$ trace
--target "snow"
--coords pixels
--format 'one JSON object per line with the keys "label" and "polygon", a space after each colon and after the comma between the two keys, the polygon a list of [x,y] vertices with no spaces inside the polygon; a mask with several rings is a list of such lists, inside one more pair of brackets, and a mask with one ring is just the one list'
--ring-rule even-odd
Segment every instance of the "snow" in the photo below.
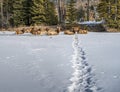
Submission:
{"label": "snow", "polygon": [[79,42],[78,37],[78,36],[79,35],[75,34],[74,41],[73,40],[73,45],[74,53],[72,62],[73,64],[74,74],[73,72],[73,77],[70,79],[72,83],[70,87],[68,87],[69,92],[97,92],[97,87],[95,82],[94,77],[92,73],[92,67],[90,67],[86,60],[85,52],[83,51],[82,46],[81,48]]}
{"label": "snow", "polygon": [[[15,32],[3,32],[5,33],[0,32],[0,87],[0,92],[78,92],[80,91],[78,90],[83,90],[79,92],[118,92],[120,91],[120,86],[119,88],[120,82],[120,66],[119,68],[120,62],[119,63],[120,57],[120,51],[119,49],[120,45],[119,41],[120,37],[120,33],[100,33],[90,32],[86,35],[84,35],[70,36],[61,34],[57,36],[33,36],[30,34],[18,35],[18,36],[13,33]],[[92,83],[89,85],[85,79],[92,78]],[[86,89],[86,85],[89,89],[93,90],[91,91],[83,91]],[[85,72],[85,71],[89,69],[91,69],[91,71]],[[80,79],[84,81],[84,83],[79,81],[81,80]],[[86,68],[81,68],[81,66],[83,66]],[[78,40],[74,40],[77,38],[78,36]]]}
{"label": "snow", "polygon": [[106,22],[103,20],[99,21],[90,21],[78,22],[78,24],[89,25],[91,25],[102,24]]}

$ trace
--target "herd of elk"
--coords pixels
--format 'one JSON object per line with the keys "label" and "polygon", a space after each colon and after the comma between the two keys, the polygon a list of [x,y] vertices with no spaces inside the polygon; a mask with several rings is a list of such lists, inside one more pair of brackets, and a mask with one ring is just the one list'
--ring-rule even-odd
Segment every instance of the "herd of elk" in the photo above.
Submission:
{"label": "herd of elk", "polygon": [[73,28],[69,30],[65,30],[64,33],[64,34],[71,35],[76,34],[74,33],[83,34],[87,34],[89,32],[87,30],[83,30],[78,27],[71,27]]}
{"label": "herd of elk", "polygon": [[17,35],[20,34],[26,33],[30,33],[34,35],[58,35],[60,31],[60,27],[55,28],[57,29],[52,29],[45,27],[47,28],[41,29],[43,28],[37,28],[34,27],[30,28],[24,28],[20,29],[20,28],[15,29],[15,31]]}
{"label": "herd of elk", "polygon": [[[15,31],[17,35],[20,34],[26,33],[30,33],[34,35],[58,35],[60,33],[61,29],[61,27],[53,28],[49,28],[47,27],[43,29],[44,28],[39,28],[31,27],[29,28],[20,28],[22,29],[19,28],[15,29]],[[87,34],[87,30],[82,30],[78,27],[72,27],[72,28],[68,30],[64,30],[64,34],[68,35],[72,35],[76,33],[77,32],[79,34]]]}

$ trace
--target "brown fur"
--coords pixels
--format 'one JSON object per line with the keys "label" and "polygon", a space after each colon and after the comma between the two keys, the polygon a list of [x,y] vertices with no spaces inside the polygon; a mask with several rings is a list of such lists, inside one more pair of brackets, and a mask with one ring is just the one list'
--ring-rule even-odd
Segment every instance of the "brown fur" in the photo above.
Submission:
{"label": "brown fur", "polygon": [[46,31],[48,32],[50,29],[46,27],[45,30]]}
{"label": "brown fur", "polygon": [[37,35],[37,29],[33,27],[31,30],[31,34],[36,35]]}
{"label": "brown fur", "polygon": [[25,33],[25,27],[24,29],[23,27],[21,31],[24,33]]}
{"label": "brown fur", "polygon": [[17,35],[19,34],[23,34],[24,33],[24,29],[20,30],[21,29],[16,29],[15,31]]}
{"label": "brown fur", "polygon": [[82,34],[87,34],[89,32],[86,30],[81,30],[77,33]]}
{"label": "brown fur", "polygon": [[76,33],[74,31],[66,30],[65,29],[64,34],[70,35],[74,35]]}
{"label": "brown fur", "polygon": [[56,31],[59,32],[61,31],[61,27],[57,27]]}
{"label": "brown fur", "polygon": [[37,35],[41,35],[41,31],[37,31]]}
{"label": "brown fur", "polygon": [[34,35],[41,35],[41,28],[38,29],[33,27],[34,28],[32,28],[30,33]]}
{"label": "brown fur", "polygon": [[37,35],[41,35],[41,29],[40,27],[37,31]]}
{"label": "brown fur", "polygon": [[58,33],[60,33],[61,29],[62,28],[58,27],[54,30]]}
{"label": "brown fur", "polygon": [[72,27],[72,28],[74,32],[78,32],[79,31],[79,27]]}
{"label": "brown fur", "polygon": [[42,30],[41,33],[41,35],[47,35],[47,31],[46,30]]}
{"label": "brown fur", "polygon": [[55,30],[56,31],[52,30],[49,30],[47,33],[47,35],[58,35],[59,33],[59,32]]}
{"label": "brown fur", "polygon": [[31,29],[30,28],[26,28],[25,31],[25,33],[30,33],[31,31]]}

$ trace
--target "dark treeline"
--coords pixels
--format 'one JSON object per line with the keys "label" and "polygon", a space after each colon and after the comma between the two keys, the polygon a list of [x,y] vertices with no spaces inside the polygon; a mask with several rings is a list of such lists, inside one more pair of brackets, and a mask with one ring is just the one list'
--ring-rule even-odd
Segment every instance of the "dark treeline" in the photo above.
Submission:
{"label": "dark treeline", "polygon": [[[84,0],[80,1],[74,0],[1,0],[0,3],[0,11],[1,9],[0,16],[0,26],[3,27],[14,27],[21,26],[40,25],[55,25],[61,23],[74,23],[77,21],[84,21],[88,20],[88,17],[91,21],[95,20],[97,21],[98,20],[105,19],[107,26],[111,28],[120,28],[120,0],[99,0],[99,2],[96,0],[95,1],[97,1],[97,3],[92,1],[94,1],[94,0]],[[89,1],[89,7],[87,1]]]}
{"label": "dark treeline", "polygon": [[99,17],[104,18],[106,22],[108,27],[113,28],[120,29],[120,0],[101,0],[101,1],[98,6]]}
{"label": "dark treeline", "polygon": [[58,20],[57,22],[57,17],[54,3],[49,1],[50,0],[3,0],[2,3],[3,4],[1,8],[2,12],[1,10],[1,22],[0,20],[1,25],[6,26],[13,26],[11,27],[20,26],[25,26],[23,25],[28,26],[38,24],[42,24],[53,25],[57,24]]}
{"label": "dark treeline", "polygon": [[1,4],[0,11],[1,9],[0,16],[0,26],[3,27],[15,27],[22,26],[39,25],[55,25],[60,23],[67,22],[72,23],[78,20],[83,17],[83,18],[85,17],[85,13],[82,7],[79,7],[79,9],[76,9],[76,0],[68,0],[66,4],[65,0],[1,0]]}

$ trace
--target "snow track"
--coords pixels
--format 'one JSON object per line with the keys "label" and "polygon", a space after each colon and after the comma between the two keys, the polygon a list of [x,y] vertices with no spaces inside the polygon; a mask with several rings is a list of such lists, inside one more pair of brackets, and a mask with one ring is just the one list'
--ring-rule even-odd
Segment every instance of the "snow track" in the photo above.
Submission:
{"label": "snow track", "polygon": [[95,82],[94,78],[94,74],[92,72],[92,67],[90,67],[86,60],[85,51],[84,53],[83,47],[82,49],[79,45],[79,41],[77,35],[78,34],[75,34],[73,43],[72,46],[73,44],[74,53],[72,57],[72,62],[73,66],[72,66],[74,70],[74,73],[72,74],[73,76],[74,77],[70,78],[70,80],[72,83],[68,88],[68,92],[97,92],[98,90],[98,89]]}

